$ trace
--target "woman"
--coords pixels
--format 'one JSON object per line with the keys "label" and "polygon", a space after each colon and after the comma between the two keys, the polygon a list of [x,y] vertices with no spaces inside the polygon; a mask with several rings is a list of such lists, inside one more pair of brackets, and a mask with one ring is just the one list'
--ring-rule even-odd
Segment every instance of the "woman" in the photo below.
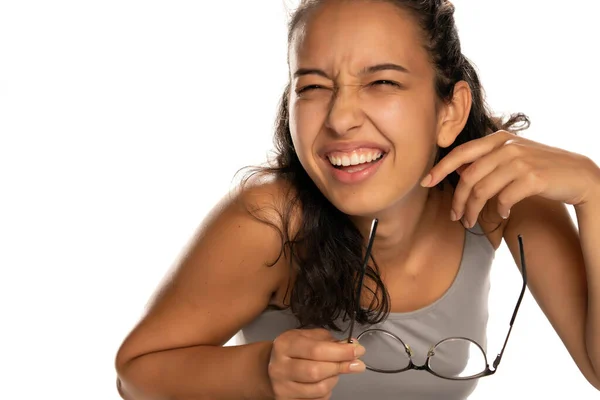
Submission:
{"label": "woman", "polygon": [[[233,197],[228,197],[210,214],[189,253],[159,292],[148,313],[128,337],[117,354],[118,386],[123,399],[200,398],[222,399],[261,398],[291,399],[433,398],[466,398],[473,390],[481,371],[464,372],[465,350],[459,346],[452,351],[430,347],[448,337],[463,337],[472,340],[470,359],[485,347],[489,269],[495,250],[504,239],[521,268],[519,234],[524,239],[528,286],[587,380],[600,390],[600,252],[595,246],[600,236],[600,193],[600,169],[586,157],[536,143],[514,135],[529,123],[521,113],[503,122],[486,109],[476,71],[461,53],[450,2],[438,0],[307,0],[293,14],[289,34],[290,84],[283,96],[276,135],[278,156],[272,168],[259,169]],[[370,259],[360,296],[356,291],[365,256]],[[365,249],[374,217],[379,222],[370,253]],[[221,346],[240,330],[245,344],[231,347]],[[579,234],[571,221],[564,204],[574,205],[579,224]],[[362,333],[375,326],[399,338],[386,343],[391,336]],[[348,343],[345,339],[353,320],[358,339]],[[396,361],[403,359],[428,372],[407,368]],[[483,372],[496,370],[497,363],[483,367]]]}

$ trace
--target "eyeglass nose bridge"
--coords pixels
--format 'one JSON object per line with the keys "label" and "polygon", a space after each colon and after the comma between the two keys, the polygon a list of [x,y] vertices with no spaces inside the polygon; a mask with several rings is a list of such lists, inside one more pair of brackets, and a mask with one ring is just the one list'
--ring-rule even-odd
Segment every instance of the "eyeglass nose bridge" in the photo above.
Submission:
{"label": "eyeglass nose bridge", "polygon": [[[414,370],[421,371],[421,370],[428,371],[433,373],[429,365],[430,357],[434,356],[435,354],[433,350],[433,347],[428,351],[426,360],[425,360],[424,364],[420,365],[415,364],[413,358],[414,353],[411,347],[407,344],[403,343],[405,351],[407,355],[409,360],[408,364],[402,371],[410,370]],[[372,368],[367,366],[367,368],[372,370],[379,371],[378,369]]]}
{"label": "eyeglass nose bridge", "polygon": [[414,363],[412,356],[413,354],[412,350],[409,346],[405,344],[405,347],[408,348],[409,352],[407,352],[407,353],[409,357],[409,364],[408,369],[420,370],[431,371],[431,369],[429,366],[429,362],[431,357],[435,356],[435,346],[431,346],[427,352],[427,356],[425,361],[422,365],[418,365]]}
{"label": "eyeglass nose bridge", "polygon": [[413,363],[412,363],[412,359],[411,361],[412,365],[411,366],[412,368],[410,369],[419,370],[417,371],[424,370],[428,371],[430,370],[427,364],[428,363],[426,363],[422,365],[417,365]]}
{"label": "eyeglass nose bridge", "polygon": [[[402,370],[422,370],[431,371],[430,367],[428,366],[429,360],[435,353],[434,351],[435,345],[431,347],[427,353],[427,357],[424,364],[420,365],[415,364],[413,360],[414,352],[410,346],[404,342],[401,338],[394,334],[386,330],[378,328],[372,328],[362,332],[357,338],[359,343],[362,336],[369,333],[374,332],[380,332],[396,340],[401,343],[404,348],[405,352],[409,359],[409,363],[407,367]],[[379,370],[377,369],[371,368],[367,367],[368,369]]]}

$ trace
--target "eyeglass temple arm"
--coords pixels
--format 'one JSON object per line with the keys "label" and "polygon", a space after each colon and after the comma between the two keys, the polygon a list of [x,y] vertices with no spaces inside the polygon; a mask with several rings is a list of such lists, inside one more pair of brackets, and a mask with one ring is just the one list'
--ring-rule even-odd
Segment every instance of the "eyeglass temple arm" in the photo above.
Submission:
{"label": "eyeglass temple arm", "polygon": [[510,326],[502,348],[500,352],[497,356],[493,363],[494,372],[500,363],[513,326],[515,320],[527,286],[527,275],[525,258],[523,244],[521,235],[518,235],[518,240],[520,255],[522,277],[523,279],[523,285],[516,305],[510,322]]}
{"label": "eyeglass temple arm", "polygon": [[347,341],[348,343],[352,343],[352,336],[357,313],[360,308],[360,302],[362,291],[363,282],[366,271],[367,265],[370,258],[374,239],[378,223],[378,219],[376,217],[372,222],[368,243],[361,271],[359,276],[358,285],[355,299],[357,303],[354,308],[354,315],[352,316],[349,333]]}

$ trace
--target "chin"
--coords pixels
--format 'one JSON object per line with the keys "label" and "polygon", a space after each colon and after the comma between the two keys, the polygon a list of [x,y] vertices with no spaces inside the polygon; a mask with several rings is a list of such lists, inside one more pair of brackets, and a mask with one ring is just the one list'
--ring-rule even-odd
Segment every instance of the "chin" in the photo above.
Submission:
{"label": "chin", "polygon": [[343,213],[349,216],[375,218],[379,214],[390,207],[391,207],[391,202],[387,201],[379,196],[376,196],[371,193],[353,193],[349,195],[339,196],[340,195],[327,196],[332,204]]}

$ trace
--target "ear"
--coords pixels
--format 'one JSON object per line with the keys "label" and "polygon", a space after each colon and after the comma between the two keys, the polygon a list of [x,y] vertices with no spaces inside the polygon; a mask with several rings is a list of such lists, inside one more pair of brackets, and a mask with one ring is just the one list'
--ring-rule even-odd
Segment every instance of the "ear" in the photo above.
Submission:
{"label": "ear", "polygon": [[452,144],[463,129],[468,119],[472,103],[472,95],[470,87],[466,81],[458,81],[455,85],[452,99],[443,103],[441,111],[439,114],[438,127],[437,143],[439,147],[446,148]]}

